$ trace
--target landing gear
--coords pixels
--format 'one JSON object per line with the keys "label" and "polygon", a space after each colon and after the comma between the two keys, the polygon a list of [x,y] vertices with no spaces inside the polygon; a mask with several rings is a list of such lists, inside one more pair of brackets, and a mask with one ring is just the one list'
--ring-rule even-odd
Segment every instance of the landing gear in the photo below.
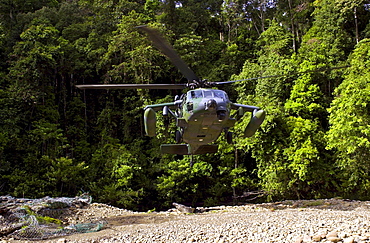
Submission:
{"label": "landing gear", "polygon": [[175,133],[175,140],[177,144],[181,143],[182,139],[182,135],[180,131],[178,130],[176,130]]}
{"label": "landing gear", "polygon": [[225,133],[227,143],[230,144],[234,143],[233,142],[233,133],[228,131]]}

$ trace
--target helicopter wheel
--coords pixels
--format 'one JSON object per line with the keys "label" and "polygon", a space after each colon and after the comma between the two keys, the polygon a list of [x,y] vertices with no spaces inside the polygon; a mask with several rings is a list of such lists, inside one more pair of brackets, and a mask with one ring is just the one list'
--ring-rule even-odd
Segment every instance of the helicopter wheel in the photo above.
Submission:
{"label": "helicopter wheel", "polygon": [[227,133],[226,131],[226,139],[228,144],[232,144],[233,142],[233,133],[228,131]]}
{"label": "helicopter wheel", "polygon": [[182,140],[182,135],[180,131],[178,130],[176,130],[175,135],[175,139],[176,143],[180,143]]}

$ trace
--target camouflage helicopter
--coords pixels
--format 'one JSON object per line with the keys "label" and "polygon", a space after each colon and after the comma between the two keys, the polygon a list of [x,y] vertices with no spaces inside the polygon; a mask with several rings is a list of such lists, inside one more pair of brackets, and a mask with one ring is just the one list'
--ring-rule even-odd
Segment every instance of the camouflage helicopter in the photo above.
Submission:
{"label": "camouflage helicopter", "polygon": [[93,84],[75,85],[80,89],[189,89],[186,94],[180,96],[176,96],[173,102],[149,105],[144,108],[144,124],[146,135],[152,137],[156,136],[156,112],[162,110],[162,114],[165,116],[171,115],[174,119],[178,128],[175,132],[175,138],[176,144],[162,144],[160,148],[162,153],[185,155],[193,155],[209,153],[216,153],[218,150],[218,145],[212,143],[224,132],[226,141],[232,145],[232,133],[228,130],[235,125],[236,119],[231,116],[231,109],[237,110],[237,117],[241,118],[246,112],[251,112],[251,119],[244,132],[245,137],[252,137],[264,120],[265,116],[265,111],[256,106],[237,104],[230,101],[226,92],[222,90],[212,88],[218,85],[233,83],[240,81],[210,82],[198,78],[195,74],[180,57],[168,42],[155,30],[146,26],[138,26],[138,28],[146,32],[149,38],[156,47],[166,55],[169,59],[180,71],[188,81],[188,83],[178,84]]}

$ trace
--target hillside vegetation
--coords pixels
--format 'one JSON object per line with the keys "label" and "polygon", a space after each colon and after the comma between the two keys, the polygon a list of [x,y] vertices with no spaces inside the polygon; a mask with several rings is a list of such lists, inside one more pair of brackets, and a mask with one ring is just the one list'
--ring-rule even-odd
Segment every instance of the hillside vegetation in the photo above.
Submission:
{"label": "hillside vegetation", "polygon": [[[15,197],[72,196],[87,192],[97,201],[136,210],[160,209],[171,206],[172,202],[209,206],[234,199],[244,201],[249,191],[263,191],[266,195],[263,200],[302,199],[341,197],[364,200],[370,200],[370,79],[370,2],[366,0],[256,0],[247,1],[193,0],[168,1],[148,0],[0,0],[0,195],[11,195]],[[143,110],[144,105],[173,101],[174,96],[183,91],[163,90],[78,90],[75,84],[118,83],[184,83],[183,75],[134,27],[145,24],[158,29],[199,76],[210,81],[224,81],[274,75],[286,75],[274,78],[254,79],[219,88],[226,90],[232,101],[261,107],[267,114],[265,122],[253,138],[243,138],[242,133],[249,120],[247,115],[233,130],[235,136],[234,145],[228,145],[222,135],[217,142],[220,146],[219,153],[195,156],[196,163],[190,168],[188,156],[161,155],[159,151],[160,143],[174,143],[175,124],[158,115],[157,138],[144,137]]]}

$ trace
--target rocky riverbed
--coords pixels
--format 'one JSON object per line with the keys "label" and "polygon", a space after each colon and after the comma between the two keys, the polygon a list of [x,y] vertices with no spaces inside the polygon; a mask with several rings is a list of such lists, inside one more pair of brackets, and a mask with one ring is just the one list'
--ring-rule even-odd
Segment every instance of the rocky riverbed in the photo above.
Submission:
{"label": "rocky riverbed", "polygon": [[[165,212],[138,213],[112,207],[107,205],[94,203],[75,211],[68,219],[70,223],[85,221],[105,220],[106,224],[101,231],[91,233],[77,234],[45,240],[40,242],[54,242],[58,243],[71,242],[104,242],[108,243],[123,242],[244,242],[344,242],[370,242],[370,202],[335,199],[320,200],[285,201],[281,202],[260,204],[250,204],[238,206],[224,206],[209,208],[201,208],[193,209],[181,206]],[[5,239],[1,242],[25,242],[12,239]]]}

